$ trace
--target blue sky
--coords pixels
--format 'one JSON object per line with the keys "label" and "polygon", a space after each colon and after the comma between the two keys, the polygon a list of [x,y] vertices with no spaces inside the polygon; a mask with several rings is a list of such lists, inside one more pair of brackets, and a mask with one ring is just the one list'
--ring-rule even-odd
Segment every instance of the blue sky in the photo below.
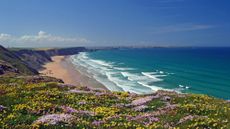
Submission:
{"label": "blue sky", "polygon": [[145,45],[158,46],[230,46],[230,0],[0,0],[0,44],[5,46],[16,47],[59,47],[82,46],[127,46],[134,45],[141,46]]}

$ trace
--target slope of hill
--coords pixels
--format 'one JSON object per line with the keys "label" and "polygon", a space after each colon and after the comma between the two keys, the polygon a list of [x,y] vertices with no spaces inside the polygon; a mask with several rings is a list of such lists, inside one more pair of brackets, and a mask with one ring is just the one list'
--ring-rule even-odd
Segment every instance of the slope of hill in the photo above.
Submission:
{"label": "slope of hill", "polygon": [[0,75],[5,74],[12,74],[13,73],[14,74],[19,73],[18,69],[15,68],[10,64],[4,61],[0,60]]}
{"label": "slope of hill", "polygon": [[183,128],[216,129],[230,129],[230,103],[227,101],[203,95],[187,94],[180,94],[173,92],[163,91],[159,91],[155,93],[146,95],[140,95],[124,92],[115,92],[103,91],[96,89],[90,89],[86,87],[82,87],[62,84],[60,81],[43,77],[30,77],[16,77],[12,78],[8,77],[2,77],[0,80],[0,128],[17,128],[21,129],[32,128],[85,128],[89,129],[96,128],[124,129],[128,128],[149,129],[147,128],[156,129]]}
{"label": "slope of hill", "polygon": [[51,50],[47,51],[43,50],[19,50],[14,53],[0,46],[0,73],[17,73],[14,75],[4,76],[0,76],[0,128],[17,128],[21,129],[32,128],[90,128],[98,128],[102,129],[106,128],[123,129],[129,128],[148,129],[188,128],[221,129],[219,128],[230,129],[230,102],[225,100],[220,99],[204,95],[188,94],[179,94],[175,92],[163,91],[159,91],[155,93],[145,95],[141,95],[125,92],[113,92],[96,89],[92,89],[85,87],[63,84],[62,80],[50,77],[40,76],[30,76],[27,74],[36,74],[36,70],[29,67],[29,63],[35,64],[38,60],[38,66],[46,61],[51,61],[50,56],[59,55],[67,55],[76,54],[84,49],[75,48],[60,50]]}
{"label": "slope of hill", "polygon": [[41,49],[13,49],[12,52],[13,52],[20,57],[20,59],[24,61],[31,67],[37,70],[38,70],[42,69],[42,65],[43,65],[48,62],[52,61],[51,56],[56,56],[60,55],[64,56],[78,54],[78,53],[83,51],[87,51],[87,49],[83,47],[73,47],[71,48],[59,48]]}
{"label": "slope of hill", "polygon": [[48,62],[51,62],[52,61],[51,56],[52,55],[50,55],[44,50],[40,50],[38,51],[30,49],[23,49],[21,50],[13,51],[15,54],[19,56],[21,60],[25,61],[29,66],[37,70],[42,69],[42,65],[43,65]]}
{"label": "slope of hill", "polygon": [[[1,46],[0,47],[0,65],[2,73],[5,71],[13,72],[16,71],[19,73],[23,74],[27,74],[31,75],[38,74],[38,72],[34,69],[30,67],[27,63],[23,61],[16,55],[12,52]],[[16,69],[12,71],[10,70],[5,70],[2,68],[6,68],[7,65],[8,68],[11,67],[11,69]]]}

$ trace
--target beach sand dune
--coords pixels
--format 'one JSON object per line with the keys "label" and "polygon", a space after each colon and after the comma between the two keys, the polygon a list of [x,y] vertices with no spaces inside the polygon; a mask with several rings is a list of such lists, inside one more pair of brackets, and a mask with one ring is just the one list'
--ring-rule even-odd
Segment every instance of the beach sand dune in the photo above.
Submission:
{"label": "beach sand dune", "polygon": [[83,86],[87,86],[91,88],[98,88],[107,90],[107,88],[105,86],[98,82],[94,79],[90,78],[87,76],[82,74],[78,71],[77,70],[69,60],[66,60],[69,58],[66,56],[53,56],[52,58],[52,62],[46,63],[43,67],[46,69],[39,71],[41,75],[49,76],[61,79],[67,84]]}

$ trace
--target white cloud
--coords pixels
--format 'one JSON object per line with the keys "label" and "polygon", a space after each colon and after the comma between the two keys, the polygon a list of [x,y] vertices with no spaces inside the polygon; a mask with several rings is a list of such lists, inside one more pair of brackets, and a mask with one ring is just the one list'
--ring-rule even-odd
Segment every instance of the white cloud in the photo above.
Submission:
{"label": "white cloud", "polygon": [[40,46],[44,44],[45,45],[49,45],[49,43],[54,43],[59,46],[62,45],[68,44],[83,45],[91,42],[91,41],[85,38],[79,37],[67,37],[54,35],[47,33],[43,31],[39,31],[36,35],[27,35],[17,36],[13,36],[9,34],[1,33],[0,36],[0,43],[11,42],[9,43],[14,43],[19,45],[30,44],[36,43],[40,45]]}
{"label": "white cloud", "polygon": [[0,36],[0,41],[6,41],[11,40],[12,36],[11,38],[11,35],[3,33],[1,33]]}

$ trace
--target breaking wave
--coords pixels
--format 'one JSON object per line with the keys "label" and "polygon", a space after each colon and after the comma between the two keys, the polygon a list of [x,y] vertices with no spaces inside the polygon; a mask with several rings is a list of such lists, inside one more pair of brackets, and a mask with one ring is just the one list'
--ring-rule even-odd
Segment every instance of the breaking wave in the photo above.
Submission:
{"label": "breaking wave", "polygon": [[71,61],[75,66],[81,73],[86,75],[97,80],[99,82],[106,86],[109,90],[116,91],[123,91],[132,92],[140,94],[149,93],[153,92],[154,91],[161,90],[164,89],[153,84],[159,82],[164,80],[162,79],[168,75],[166,72],[157,70],[155,71],[143,72],[139,72],[134,68],[127,67],[123,67],[121,66],[122,62],[109,62],[107,61],[90,58],[89,54],[86,52],[82,52],[76,55],[72,55],[70,58]]}

